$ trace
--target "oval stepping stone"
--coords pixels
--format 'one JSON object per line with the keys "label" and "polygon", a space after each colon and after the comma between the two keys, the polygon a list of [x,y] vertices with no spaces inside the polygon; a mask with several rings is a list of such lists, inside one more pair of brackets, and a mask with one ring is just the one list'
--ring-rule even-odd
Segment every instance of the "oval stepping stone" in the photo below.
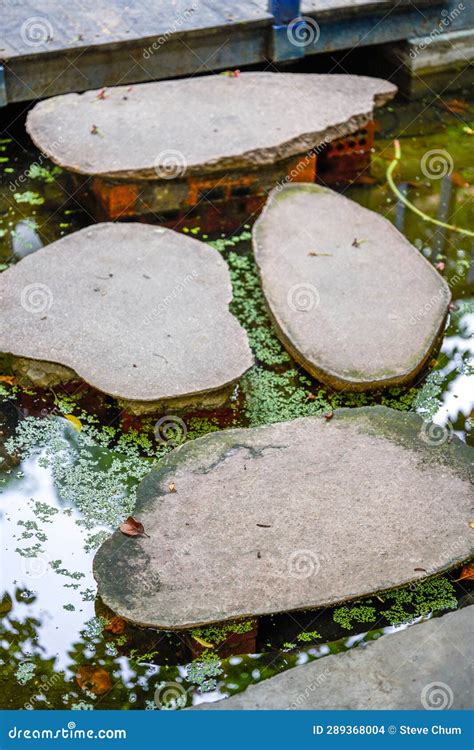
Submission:
{"label": "oval stepping stone", "polygon": [[424,367],[441,340],[451,296],[448,285],[431,265],[387,219],[332,191],[316,185],[300,184],[274,190],[253,230],[254,253],[260,272],[263,288],[277,332],[284,346],[311,375],[336,389],[358,391],[370,390],[410,382]]}
{"label": "oval stepping stone", "polygon": [[372,118],[373,107],[382,105],[394,96],[397,89],[393,84],[380,79],[347,75],[290,74],[251,72],[235,77],[217,75],[110,88],[103,93],[94,91],[51,98],[36,105],[28,115],[27,129],[35,144],[56,163],[78,173],[124,178],[151,179],[172,177],[199,172],[246,167],[253,169],[309,150],[321,143],[355,132]]}
{"label": "oval stepping stone", "polygon": [[134,516],[143,524],[148,537],[126,537],[117,530],[100,548],[93,563],[100,596],[113,611],[125,619],[153,628],[176,629],[242,617],[325,606],[392,588],[455,566],[468,557],[472,549],[472,502],[473,452],[456,438],[438,446],[439,438],[416,415],[378,407],[338,410],[330,421],[315,416],[258,428],[221,431],[187,443],[172,452],[141,482]]}
{"label": "oval stepping stone", "polygon": [[214,249],[199,241],[166,229],[140,224],[97,224],[70,235],[27,257],[0,275],[0,352],[16,355],[19,370],[35,383],[45,385],[79,376],[92,386],[123,401],[137,411],[151,409],[163,404],[182,405],[221,398],[253,362],[245,331],[227,308],[232,297],[231,283],[226,263]]}
{"label": "oval stepping stone", "polygon": [[474,606],[463,609],[413,626],[368,643],[365,648],[357,647],[290,670],[251,686],[244,692],[216,702],[196,705],[193,710],[385,710],[469,710],[472,706],[472,663],[474,656]]}

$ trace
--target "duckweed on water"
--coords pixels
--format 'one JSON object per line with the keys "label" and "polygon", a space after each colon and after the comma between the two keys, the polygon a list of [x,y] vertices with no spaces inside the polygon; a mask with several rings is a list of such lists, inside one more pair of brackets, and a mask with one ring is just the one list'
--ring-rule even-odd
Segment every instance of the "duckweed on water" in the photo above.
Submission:
{"label": "duckweed on water", "polygon": [[348,630],[352,630],[354,626],[354,622],[361,623],[367,623],[374,622],[377,618],[376,608],[364,605],[357,605],[352,607],[344,606],[336,609],[333,615],[333,620],[343,628]]}
{"label": "duckweed on water", "polygon": [[392,605],[387,609],[381,612],[392,625],[397,625],[408,622],[416,617],[425,616],[433,612],[437,612],[448,609],[456,609],[458,605],[453,584],[447,579],[443,577],[427,580],[415,585],[394,590],[385,594],[381,598]]}
{"label": "duckweed on water", "polygon": [[225,641],[230,634],[243,634],[249,632],[256,626],[256,620],[245,620],[245,621],[229,623],[225,623],[221,626],[213,625],[206,627],[193,629],[191,632],[192,637],[198,638],[206,642],[216,646]]}
{"label": "duckweed on water", "polygon": [[373,623],[383,616],[389,624],[395,626],[410,622],[417,618],[422,617],[448,609],[456,609],[458,605],[453,584],[446,577],[438,577],[389,591],[377,597],[378,601],[389,606],[385,608],[371,606],[373,600],[369,599],[364,603],[357,603],[352,606],[344,606],[336,608],[333,613],[333,620],[343,628],[349,630],[353,630],[357,624],[368,623]]}
{"label": "duckweed on water", "polygon": [[[110,435],[102,433],[91,425],[85,425],[80,434],[58,417],[43,419],[28,417],[19,423],[15,437],[6,441],[5,448],[10,454],[19,453],[24,459],[37,456],[40,466],[50,469],[62,500],[78,508],[83,517],[76,522],[89,531],[98,525],[113,528],[134,510],[136,485],[149,472],[152,463],[150,458],[141,456],[137,447],[131,441],[129,436],[123,435],[119,443],[122,453],[111,452],[106,446],[110,441]],[[86,539],[86,545],[90,550],[103,541],[104,535],[96,532]]]}

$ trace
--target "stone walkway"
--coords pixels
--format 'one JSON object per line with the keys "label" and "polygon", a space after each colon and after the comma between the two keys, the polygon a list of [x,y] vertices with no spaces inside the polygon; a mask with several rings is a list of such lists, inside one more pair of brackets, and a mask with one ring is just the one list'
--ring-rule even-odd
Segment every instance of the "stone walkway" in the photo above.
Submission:
{"label": "stone walkway", "polygon": [[70,235],[28,256],[0,275],[0,351],[15,355],[14,368],[28,381],[44,386],[79,378],[124,403],[129,410],[137,412],[194,405],[214,406],[229,397],[235,382],[253,363],[245,331],[229,311],[232,292],[227,265],[218,252],[207,244],[173,231],[154,226],[122,223],[95,225]]}
{"label": "stone walkway", "polygon": [[280,339],[297,361],[316,378],[336,389],[361,391],[408,383],[421,371],[441,341],[451,295],[448,285],[428,261],[388,220],[333,191],[316,185],[302,184],[275,188],[253,230],[254,253],[260,271],[263,289]]}
{"label": "stone walkway", "polygon": [[236,77],[217,75],[110,88],[102,94],[92,91],[52,98],[38,103],[28,115],[27,129],[35,144],[56,163],[68,170],[84,174],[118,178],[155,179],[234,169],[254,169],[310,150],[322,143],[355,132],[372,118],[374,106],[381,106],[396,95],[396,86],[381,79],[348,75],[326,75],[249,72]]}
{"label": "stone walkway", "polygon": [[372,709],[415,710],[472,709],[472,666],[474,658],[474,606],[463,609],[383,637],[364,646],[353,647],[350,651],[321,658],[309,664],[295,668],[251,686],[244,692],[214,703],[201,703],[193,710],[368,710]]}
{"label": "stone walkway", "polygon": [[223,430],[184,444],[166,456],[139,486],[135,517],[143,524],[148,537],[125,537],[119,530],[103,543],[93,562],[100,597],[118,615],[137,624],[160,629],[181,629],[248,616],[328,606],[406,584],[461,564],[472,552],[472,451],[454,436],[450,442],[414,414],[378,407],[337,410],[331,420],[314,416],[252,429]]}

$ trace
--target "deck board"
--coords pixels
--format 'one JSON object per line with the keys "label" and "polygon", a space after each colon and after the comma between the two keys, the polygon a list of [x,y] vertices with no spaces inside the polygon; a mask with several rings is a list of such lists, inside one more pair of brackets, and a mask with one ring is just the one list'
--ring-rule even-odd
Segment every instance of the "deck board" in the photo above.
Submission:
{"label": "deck board", "polygon": [[[57,0],[24,0],[20,3],[0,0],[1,37],[0,48],[0,78],[4,66],[5,90],[0,86],[0,103],[38,99],[75,91],[206,73],[268,62],[272,59],[272,27],[275,19],[268,11],[268,0],[156,0],[153,4],[146,0],[77,0],[70,4]],[[321,33],[316,45],[305,47],[306,55],[406,39],[430,33],[439,21],[441,11],[447,4],[441,0],[417,0],[416,9],[410,0],[302,0],[301,13],[317,18]],[[470,27],[474,10],[474,4],[450,25],[452,30]],[[449,0],[448,7],[455,7],[457,0]]]}
{"label": "deck board", "polygon": [[[56,52],[124,42],[129,42],[172,34],[215,30],[226,26],[231,30],[236,25],[270,24],[272,16],[265,10],[266,2],[257,3],[252,0],[239,0],[238,4],[216,0],[169,0],[154,4],[144,0],[80,0],[69,6],[56,0],[28,0],[20,5],[3,0],[0,4],[2,15],[2,56],[6,61],[18,57]],[[44,41],[28,40],[28,29],[33,27],[33,20],[37,20],[39,29],[43,20],[45,30],[51,28],[51,34],[45,36]]]}

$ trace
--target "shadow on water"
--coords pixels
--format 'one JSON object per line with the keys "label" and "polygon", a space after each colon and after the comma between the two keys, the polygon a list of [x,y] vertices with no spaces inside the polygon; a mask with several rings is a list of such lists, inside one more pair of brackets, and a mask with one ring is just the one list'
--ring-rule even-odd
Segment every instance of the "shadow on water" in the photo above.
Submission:
{"label": "shadow on water", "polygon": [[[137,420],[119,412],[113,402],[77,382],[55,393],[17,388],[6,370],[0,385],[0,460],[3,599],[0,606],[2,708],[175,708],[229,695],[291,667],[372,641],[397,627],[395,603],[375,597],[350,607],[267,617],[259,621],[253,653],[223,655],[217,633],[207,635],[211,644],[197,649],[192,633],[175,634],[141,630],[113,617],[97,598],[91,567],[94,551],[120,521],[133,511],[135,487],[153,463],[170,448],[156,444],[153,419]],[[473,227],[473,167],[469,165],[473,142],[466,125],[474,110],[471,103],[458,99],[456,104],[426,108],[424,103],[396,103],[379,113],[372,175],[342,191],[356,201],[387,216],[447,279],[455,302],[441,349],[426,378],[413,387],[370,396],[333,394],[300,371],[275,338],[266,313],[251,253],[248,228],[237,238],[217,237],[214,246],[228,260],[234,287],[233,310],[247,328],[257,365],[239,386],[230,405],[215,413],[198,412],[184,415],[188,439],[225,427],[255,425],[339,407],[381,402],[396,408],[410,408],[450,429],[473,446],[471,427],[474,396],[473,380],[474,276],[472,261],[473,239],[427,224],[395,199],[383,177],[393,154],[393,138],[400,138],[403,157],[396,179],[403,194],[421,210],[442,221]],[[34,149],[24,134],[22,116],[0,138],[0,155],[3,180],[0,195],[0,271],[56,239],[93,222],[68,192],[63,176]],[[470,602],[471,583],[454,570],[435,587],[413,591],[404,615],[408,623]],[[427,177],[420,165],[426,153],[435,149],[447,151],[453,163],[447,174]],[[66,417],[72,413],[81,420],[81,432]],[[10,112],[13,122],[20,109]]]}

